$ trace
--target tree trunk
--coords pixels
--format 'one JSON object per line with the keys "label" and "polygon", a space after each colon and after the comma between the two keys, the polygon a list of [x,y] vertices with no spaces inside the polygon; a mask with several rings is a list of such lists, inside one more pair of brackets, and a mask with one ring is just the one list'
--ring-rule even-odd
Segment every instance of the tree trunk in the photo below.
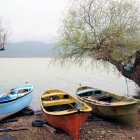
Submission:
{"label": "tree trunk", "polygon": [[135,61],[133,67],[132,66],[132,71],[125,70],[127,69],[125,68],[124,67],[121,63],[121,60],[120,62],[116,60],[115,60],[111,57],[107,57],[110,59],[104,61],[108,61],[115,66],[117,67],[115,68],[117,68],[119,72],[121,72],[123,76],[132,80],[140,87],[140,50],[138,51],[137,51],[135,55],[136,57],[135,56]]}
{"label": "tree trunk", "polygon": [[1,51],[5,50],[5,46],[4,43],[0,45],[0,51]]}
{"label": "tree trunk", "polygon": [[136,56],[134,64],[131,72],[126,71],[125,68],[122,72],[122,76],[123,75],[128,78],[134,81],[135,81],[135,82],[140,88],[140,50],[136,52]]}

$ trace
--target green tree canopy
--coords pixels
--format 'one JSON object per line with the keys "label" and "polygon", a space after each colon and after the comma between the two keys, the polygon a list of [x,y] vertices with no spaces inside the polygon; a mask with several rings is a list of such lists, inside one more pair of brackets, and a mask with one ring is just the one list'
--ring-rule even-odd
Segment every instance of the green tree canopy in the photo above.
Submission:
{"label": "green tree canopy", "polygon": [[[58,48],[60,59],[66,61],[71,59],[68,58],[73,58],[70,60],[76,63],[82,61],[86,57],[90,58],[94,60],[100,60],[107,61],[115,65],[118,70],[125,76],[133,80],[140,86],[140,71],[140,62],[137,60],[140,60],[140,14],[139,5],[136,0],[80,0],[76,0],[69,9],[66,17],[64,18],[63,23],[60,29],[59,34],[60,35]],[[133,67],[131,72],[128,72],[125,68],[129,63]]]}

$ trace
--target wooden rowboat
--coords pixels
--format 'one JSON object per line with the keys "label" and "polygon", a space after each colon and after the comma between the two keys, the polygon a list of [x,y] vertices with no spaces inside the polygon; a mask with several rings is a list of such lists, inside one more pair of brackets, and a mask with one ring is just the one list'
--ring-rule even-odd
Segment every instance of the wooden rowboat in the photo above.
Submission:
{"label": "wooden rowboat", "polygon": [[32,99],[32,95],[33,87],[31,84],[27,84],[27,83],[17,88],[13,89],[12,89],[7,93],[1,94],[0,97],[0,120],[1,120],[21,110],[27,106],[28,106]]}
{"label": "wooden rowboat", "polygon": [[101,117],[103,117],[109,119],[115,119],[131,127],[135,127],[137,125],[138,121],[138,100],[135,99],[117,95],[103,91],[100,90],[92,87],[85,86],[77,89],[77,93],[76,93],[79,100],[83,101],[89,105],[93,109],[92,112],[97,115]]}
{"label": "wooden rowboat", "polygon": [[79,132],[82,125],[86,120],[90,111],[92,110],[91,107],[90,107],[84,103],[76,99],[70,95],[60,90],[56,89],[48,89],[41,97],[41,107],[43,114],[44,119],[51,125],[55,127],[63,130],[69,134],[74,140],[79,140]]}

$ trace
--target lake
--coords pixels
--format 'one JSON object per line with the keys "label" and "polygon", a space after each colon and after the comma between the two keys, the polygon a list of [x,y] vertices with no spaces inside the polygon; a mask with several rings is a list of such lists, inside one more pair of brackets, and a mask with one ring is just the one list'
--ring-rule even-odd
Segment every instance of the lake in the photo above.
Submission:
{"label": "lake", "polygon": [[91,86],[107,91],[121,95],[127,95],[128,91],[130,96],[134,95],[136,91],[136,87],[135,83],[130,80],[127,80],[128,86],[128,90],[127,90],[126,79],[120,74],[116,71],[106,71],[106,69],[102,66],[98,67],[94,66],[93,69],[90,65],[86,65],[86,64],[81,67],[74,65],[73,66],[67,65],[65,67],[61,67],[58,65],[50,64],[51,60],[51,58],[0,58],[0,93],[7,92],[12,88],[13,88],[17,87],[26,82],[33,84],[34,88],[33,94],[33,98],[31,103],[31,107],[35,109],[40,109],[40,105],[39,101],[40,96],[43,92],[49,88],[57,88],[63,90],[68,93],[69,93],[74,96],[75,96],[76,89],[79,87],[79,84]]}

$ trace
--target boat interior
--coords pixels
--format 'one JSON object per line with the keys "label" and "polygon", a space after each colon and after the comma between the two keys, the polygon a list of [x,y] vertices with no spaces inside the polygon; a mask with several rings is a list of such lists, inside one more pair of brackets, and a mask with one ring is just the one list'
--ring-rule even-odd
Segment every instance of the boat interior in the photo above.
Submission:
{"label": "boat interior", "polygon": [[41,100],[43,106],[46,111],[51,112],[55,112],[68,110],[70,111],[72,110],[83,109],[86,107],[83,104],[77,101],[71,96],[63,92],[56,91],[50,94],[50,93],[43,94],[41,98],[42,102]]}
{"label": "boat interior", "polygon": [[109,103],[117,101],[118,101],[120,100],[112,97],[113,96],[108,96],[104,94],[103,93],[102,91],[98,90],[96,91],[95,91],[85,92],[85,93],[78,95],[83,98],[87,98],[96,100],[105,102]]}
{"label": "boat interior", "polygon": [[26,89],[18,89],[20,90],[15,89],[11,89],[9,93],[8,94],[12,95],[17,94],[21,94],[26,93],[31,91],[30,87],[28,90],[28,88]]}
{"label": "boat interior", "polygon": [[32,89],[22,89],[18,91],[18,95],[19,94],[25,93],[30,91]]}
{"label": "boat interior", "polygon": [[118,96],[114,94],[109,93],[107,92],[92,88],[93,89],[89,88],[90,89],[86,88],[83,90],[81,90],[82,91],[80,95],[80,90],[79,89],[78,92],[79,93],[78,96],[89,101],[94,101],[94,103],[103,104],[103,103],[107,103],[109,106],[109,104],[113,105],[128,104],[131,102],[134,102],[134,99],[131,99],[124,96]]}

